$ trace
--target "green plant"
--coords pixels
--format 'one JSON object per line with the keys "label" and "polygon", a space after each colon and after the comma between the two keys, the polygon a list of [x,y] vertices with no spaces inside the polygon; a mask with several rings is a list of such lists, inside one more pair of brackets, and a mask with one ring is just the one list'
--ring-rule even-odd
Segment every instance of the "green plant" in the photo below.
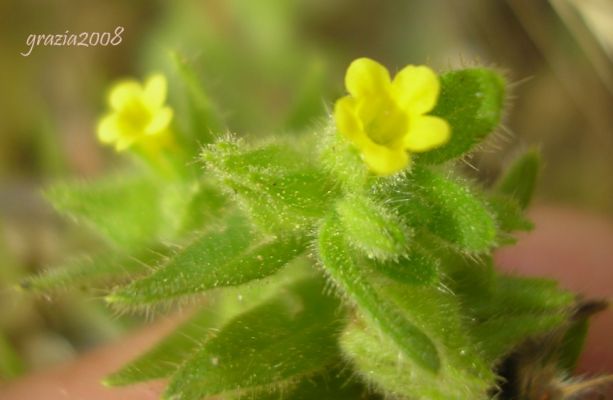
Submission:
{"label": "green plant", "polygon": [[[439,79],[427,67],[407,67],[392,82],[385,68],[368,59],[356,60],[347,73],[349,95],[337,102],[334,117],[299,135],[276,135],[254,142],[224,132],[224,125],[189,65],[175,56],[176,75],[183,84],[176,89],[184,100],[172,110],[164,105],[166,89],[164,77],[154,76],[144,87],[136,82],[123,82],[110,93],[112,113],[99,124],[100,139],[136,156],[140,163],[109,178],[83,183],[60,183],[47,191],[47,197],[60,211],[93,227],[104,237],[107,249],[28,280],[22,286],[39,293],[79,286],[106,291],[106,301],[119,310],[146,310],[192,301],[196,304],[193,316],[158,345],[107,378],[105,384],[113,386],[160,378],[170,379],[163,398],[197,399],[220,395],[228,399],[372,398],[467,399],[511,398],[503,385],[505,363],[531,345],[547,351],[529,363],[520,391],[528,399],[576,395],[560,377],[568,375],[578,355],[587,318],[573,294],[560,290],[553,281],[504,275],[493,267],[492,250],[513,242],[513,232],[532,228],[522,212],[530,201],[539,165],[538,153],[530,151],[518,158],[493,187],[486,188],[463,175],[453,162],[480,144],[499,123],[505,101],[505,80],[493,70],[478,68],[447,72]],[[545,385],[530,385],[531,379],[540,379]]]}

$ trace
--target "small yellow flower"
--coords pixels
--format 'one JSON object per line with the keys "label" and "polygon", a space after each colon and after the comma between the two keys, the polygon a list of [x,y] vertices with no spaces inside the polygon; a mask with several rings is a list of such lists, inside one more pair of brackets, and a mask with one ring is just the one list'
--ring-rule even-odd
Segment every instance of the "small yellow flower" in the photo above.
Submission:
{"label": "small yellow flower", "polygon": [[169,139],[169,128],[173,115],[173,110],[165,104],[167,88],[167,80],[162,74],[155,74],[148,78],[144,85],[134,80],[125,80],[114,85],[109,94],[108,101],[111,111],[100,120],[97,129],[98,138],[103,143],[114,145],[117,151],[123,151],[136,144],[142,145],[149,148],[164,145]]}
{"label": "small yellow flower", "polygon": [[391,175],[405,168],[410,163],[408,152],[422,152],[430,150],[447,142],[450,135],[450,125],[443,119],[425,114],[432,110],[437,102],[440,86],[438,78],[429,67],[409,65],[396,74],[393,80],[385,67],[373,60],[366,58],[358,58],[350,64],[345,77],[345,87],[350,94],[336,101],[334,114],[338,131],[349,140],[360,150],[362,157],[372,171],[380,175]]}

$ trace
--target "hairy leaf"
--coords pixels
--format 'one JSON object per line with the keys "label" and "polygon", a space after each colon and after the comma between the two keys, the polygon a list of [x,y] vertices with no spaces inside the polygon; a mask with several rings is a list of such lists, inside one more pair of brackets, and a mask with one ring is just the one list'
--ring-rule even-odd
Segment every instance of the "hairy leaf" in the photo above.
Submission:
{"label": "hairy leaf", "polygon": [[229,392],[243,391],[247,389],[283,387],[296,380],[321,370],[339,357],[336,340],[339,327],[338,302],[333,298],[322,294],[324,287],[320,279],[309,278],[301,281],[279,292],[278,296],[248,312],[238,316],[227,324],[214,338],[210,340],[183,365],[172,378],[163,398],[172,399],[196,400],[206,396]]}
{"label": "hairy leaf", "polygon": [[500,120],[504,103],[505,81],[500,75],[491,70],[483,68],[474,68],[449,72],[441,76],[441,91],[439,100],[432,114],[447,119],[452,129],[450,141],[445,145],[439,148],[419,155],[418,162],[440,163],[463,155],[480,142],[496,127]]}
{"label": "hairy leaf", "polygon": [[387,335],[407,357],[423,368],[435,373],[440,367],[440,359],[436,348],[428,336],[405,315],[387,298],[378,293],[375,286],[370,281],[363,268],[355,264],[342,232],[337,227],[337,218],[328,218],[323,224],[320,230],[318,246],[320,258],[327,273],[346,296],[350,302],[356,304],[360,312],[366,317],[368,321]]}
{"label": "hairy leaf", "polygon": [[106,298],[109,302],[119,305],[146,305],[173,299],[179,296],[203,292],[213,288],[239,285],[257,279],[266,277],[274,273],[305,250],[307,243],[305,235],[301,233],[289,233],[279,237],[258,237],[244,217],[235,215],[229,218],[221,229],[211,229],[173,257],[160,269],[150,275],[116,291]]}
{"label": "hairy leaf", "polygon": [[403,226],[399,218],[381,205],[366,197],[353,194],[344,197],[336,203],[336,211],[343,230],[351,245],[360,250],[369,257],[384,260],[395,258],[406,254],[410,235],[408,229]]}
{"label": "hairy leaf", "polygon": [[159,246],[148,250],[134,251],[132,255],[124,252],[113,252],[109,251],[85,257],[79,257],[68,261],[56,267],[51,268],[41,274],[23,279],[20,285],[23,289],[39,293],[46,293],[67,290],[90,288],[99,288],[115,282],[134,277],[147,271],[163,260],[168,253],[168,249]]}
{"label": "hairy leaf", "polygon": [[496,243],[497,231],[494,219],[481,200],[472,193],[466,185],[445,177],[441,174],[428,169],[415,167],[411,174],[396,190],[394,202],[398,208],[400,214],[405,217],[409,225],[415,227],[421,227],[450,243],[459,249],[471,253],[481,253],[490,250]]}
{"label": "hairy leaf", "polygon": [[235,195],[240,204],[261,228],[269,231],[293,229],[310,223],[323,214],[334,190],[327,177],[318,169],[310,164],[309,160],[288,143],[277,143],[251,149],[242,142],[230,139],[218,142],[206,148],[202,155],[208,169],[214,173],[231,195]]}

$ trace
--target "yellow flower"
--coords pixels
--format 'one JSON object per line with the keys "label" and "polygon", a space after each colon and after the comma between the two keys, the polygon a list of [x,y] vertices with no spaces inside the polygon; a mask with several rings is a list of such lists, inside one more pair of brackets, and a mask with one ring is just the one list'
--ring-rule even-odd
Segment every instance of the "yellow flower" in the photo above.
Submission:
{"label": "yellow flower", "polygon": [[101,119],[97,128],[97,134],[100,142],[114,145],[117,151],[123,151],[136,144],[149,148],[164,145],[169,139],[169,128],[173,115],[173,110],[165,104],[167,88],[166,78],[160,74],[155,74],[148,78],[144,85],[134,80],[125,80],[114,85],[107,100],[112,111]]}
{"label": "yellow flower", "polygon": [[410,163],[408,152],[425,152],[446,143],[450,135],[450,125],[443,119],[425,114],[432,110],[437,102],[440,86],[438,78],[432,70],[425,66],[406,66],[392,80],[387,69],[377,62],[367,58],[358,58],[350,64],[345,77],[345,87],[350,94],[336,101],[334,114],[338,131],[353,143],[360,151],[363,159],[372,171],[380,175],[391,175],[405,168]]}

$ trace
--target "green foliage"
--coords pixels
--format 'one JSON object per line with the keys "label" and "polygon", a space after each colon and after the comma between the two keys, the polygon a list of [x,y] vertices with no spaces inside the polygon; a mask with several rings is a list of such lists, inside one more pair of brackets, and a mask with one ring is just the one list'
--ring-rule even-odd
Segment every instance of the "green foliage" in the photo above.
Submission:
{"label": "green foliage", "polygon": [[348,195],[337,202],[335,209],[340,223],[351,245],[360,250],[370,258],[385,259],[392,257],[397,257],[405,254],[409,238],[408,229],[398,223],[398,219],[388,210],[365,196],[353,195]]}
{"label": "green foliage", "polygon": [[452,135],[450,141],[440,148],[420,155],[418,160],[429,163],[440,163],[463,155],[484,139],[498,124],[502,115],[505,90],[505,80],[494,71],[483,68],[476,68],[448,72],[441,76],[441,91],[440,98],[432,114],[446,119],[452,127]]}
{"label": "green foliage", "polygon": [[[539,165],[538,153],[531,151],[519,158],[493,188],[486,189],[455,172],[453,163],[440,164],[470,152],[496,127],[503,111],[504,79],[493,71],[481,68],[449,72],[441,77],[442,94],[433,114],[445,118],[453,128],[449,144],[414,157],[410,170],[392,177],[378,177],[369,172],[359,153],[333,129],[334,121],[295,134],[252,143],[221,131],[226,128],[193,65],[175,55],[176,95],[186,107],[177,108],[184,135],[175,159],[186,161],[197,153],[203,168],[179,167],[174,175],[162,176],[155,170],[139,175],[127,173],[85,184],[58,184],[47,195],[60,211],[97,229],[112,245],[88,259],[80,259],[25,281],[22,286],[39,293],[77,286],[104,288],[118,283],[105,298],[119,309],[145,309],[189,296],[198,302],[194,315],[152,349],[107,378],[106,385],[115,386],[162,378],[169,379],[165,399],[198,399],[218,395],[228,399],[355,399],[360,398],[489,399],[501,377],[496,376],[497,367],[525,343],[555,332],[562,335],[560,370],[569,370],[579,352],[586,325],[571,320],[574,297],[547,280],[503,275],[493,266],[492,251],[513,241],[512,233],[533,227],[523,214],[533,192]],[[314,63],[305,78],[293,110],[285,119],[287,129],[296,130],[311,126],[311,117],[321,108],[318,86],[325,81],[322,65]],[[265,50],[267,40],[253,38]]]}
{"label": "green foliage", "polygon": [[145,244],[158,236],[162,228],[159,204],[159,190],[151,180],[146,177],[138,176],[130,177],[116,177],[95,182],[66,184],[58,184],[48,190],[46,194],[48,198],[59,211],[68,215],[91,226],[115,244],[129,249],[138,246]]}
{"label": "green foliage", "polygon": [[334,188],[325,175],[316,168],[305,155],[297,151],[294,146],[287,143],[274,143],[251,149],[244,142],[232,139],[218,141],[213,145],[205,148],[202,155],[208,171],[212,172],[229,192],[237,197],[238,202],[261,228],[267,230],[288,230],[301,229],[313,219],[323,214],[334,190]]}
{"label": "green foliage", "polygon": [[288,234],[277,237],[260,237],[250,226],[248,221],[240,215],[231,215],[223,227],[211,230],[177,253],[160,269],[145,277],[115,291],[106,298],[108,302],[121,306],[133,306],[153,304],[181,296],[203,292],[213,288],[239,285],[257,279],[264,278],[272,274],[303,252],[306,247],[305,237],[301,234]]}
{"label": "green foliage", "polygon": [[338,304],[333,297],[321,295],[323,283],[320,279],[307,278],[292,285],[269,301],[233,319],[213,338],[191,356],[173,376],[164,396],[166,398],[199,399],[205,396],[253,389],[264,390],[268,387],[274,388],[282,386],[300,378],[317,372],[338,358],[336,335],[339,329]]}
{"label": "green foliage", "polygon": [[440,369],[440,360],[436,347],[425,333],[398,308],[398,306],[385,297],[381,296],[376,287],[370,280],[364,269],[357,265],[352,257],[342,232],[335,228],[338,221],[334,218],[328,218],[321,227],[318,244],[319,254],[326,271],[348,299],[355,303],[360,311],[370,323],[387,334],[401,350],[406,355],[422,368],[434,373]]}
{"label": "green foliage", "polygon": [[482,201],[472,193],[471,189],[464,183],[448,178],[436,171],[416,166],[406,180],[401,181],[394,189],[394,202],[397,206],[401,215],[405,218],[410,226],[422,228],[443,239],[463,251],[470,253],[482,253],[490,250],[496,243],[497,228],[493,216]]}
{"label": "green foliage", "polygon": [[20,288],[37,293],[45,293],[63,291],[77,288],[84,290],[103,287],[110,283],[135,277],[147,271],[149,265],[155,265],[163,259],[169,249],[162,248],[152,249],[141,251],[135,251],[131,255],[123,252],[103,252],[94,255],[79,257],[68,261],[61,265],[49,269],[39,275],[28,277],[20,282]]}
{"label": "green foliage", "polygon": [[530,150],[522,155],[508,167],[503,177],[501,177],[496,186],[497,191],[508,196],[516,200],[519,206],[524,209],[528,206],[533,195],[540,167],[540,156],[538,151],[534,150]]}
{"label": "green foliage", "polygon": [[[213,142],[215,137],[224,131],[225,125],[220,117],[220,113],[216,106],[203,89],[198,75],[191,64],[180,55],[176,53],[171,53],[171,60],[177,75],[182,85],[183,102],[186,110],[182,116],[186,116],[184,123],[185,130],[191,134],[191,139],[196,145],[187,147],[192,150],[197,150],[199,144],[200,145]],[[192,152],[196,155],[197,151]]]}

